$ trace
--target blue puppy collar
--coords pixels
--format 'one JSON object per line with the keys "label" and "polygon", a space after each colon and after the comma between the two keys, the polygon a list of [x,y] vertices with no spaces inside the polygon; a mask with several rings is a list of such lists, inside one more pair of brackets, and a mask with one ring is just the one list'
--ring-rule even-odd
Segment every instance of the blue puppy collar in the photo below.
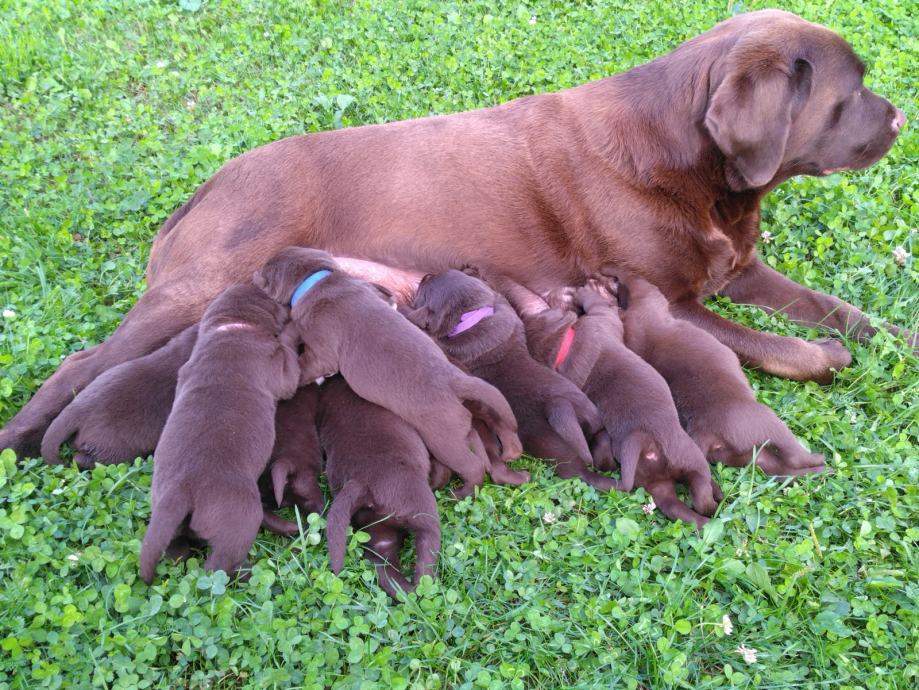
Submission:
{"label": "blue puppy collar", "polygon": [[310,275],[302,281],[292,294],[290,301],[291,307],[298,301],[313,287],[331,273],[331,270],[322,269]]}

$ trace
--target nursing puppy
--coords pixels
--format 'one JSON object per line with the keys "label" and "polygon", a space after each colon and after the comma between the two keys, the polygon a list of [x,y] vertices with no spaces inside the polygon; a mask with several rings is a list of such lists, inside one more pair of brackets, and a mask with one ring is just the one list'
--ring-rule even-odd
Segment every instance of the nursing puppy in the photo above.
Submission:
{"label": "nursing puppy", "polygon": [[743,466],[750,463],[757,448],[763,447],[755,456],[757,465],[770,475],[799,475],[822,471],[824,467],[824,456],[808,452],[772,410],[758,402],[735,354],[712,335],[692,324],[672,316],[666,299],[656,287],[638,277],[612,271],[614,280],[618,281],[626,345],[650,363],[666,380],[685,428],[709,459],[733,466]]}
{"label": "nursing puppy", "polygon": [[[395,599],[399,590],[412,591],[424,574],[432,575],[440,549],[441,532],[435,497],[428,483],[430,468],[428,449],[417,431],[395,414],[358,396],[341,376],[335,376],[321,387],[317,417],[320,442],[326,454],[326,474],[334,496],[327,520],[327,538],[331,569],[336,574],[341,571],[347,543],[347,526],[351,524],[370,533],[371,539],[364,546],[365,556],[374,563],[381,587]],[[400,548],[406,532],[415,534],[416,558],[413,581],[409,582],[400,571]]]}
{"label": "nursing puppy", "polygon": [[103,373],[78,395],[50,425],[42,440],[42,456],[47,464],[61,464],[60,446],[70,439],[75,451],[74,459],[81,468],[90,468],[97,464],[115,464],[146,456],[153,452],[173,405],[179,368],[189,359],[197,337],[198,328],[197,324],[187,328],[151,354],[121,364]]}
{"label": "nursing puppy", "polygon": [[[573,313],[554,309],[524,313],[531,351],[539,361],[555,365],[560,373],[582,388],[601,412],[607,437],[598,439],[594,453],[597,469],[615,469],[608,448],[619,462],[622,477],[614,487],[629,492],[636,486],[644,487],[664,515],[703,526],[714,512],[723,494],[711,476],[710,469],[702,453],[680,426],[679,418],[665,381],[654,369],[623,345],[623,328],[616,308],[605,295],[598,292],[599,286],[592,281],[594,289],[583,287],[575,290],[573,305],[583,313],[575,321]],[[688,485],[694,510],[677,498],[676,482]],[[562,351],[565,340],[569,341],[567,351]],[[553,299],[560,307],[565,303]]]}
{"label": "nursing puppy", "polygon": [[205,563],[206,569],[234,573],[242,564],[263,519],[263,507],[257,481],[268,464],[274,442],[277,400],[294,396],[300,375],[295,348],[296,332],[291,328],[284,329],[289,311],[252,284],[227,288],[206,310],[199,327],[198,339],[188,362],[180,369],[175,402],[155,452],[151,519],[140,550],[140,576],[147,584],[152,581],[156,564],[175,537],[190,534],[210,545],[211,552]]}
{"label": "nursing puppy", "polygon": [[538,457],[555,460],[557,473],[564,478],[577,477],[600,490],[607,491],[613,487],[613,479],[591,472],[592,459],[588,441],[603,426],[599,414],[594,406],[577,387],[560,375],[534,360],[527,351],[523,324],[508,302],[480,279],[457,270],[450,270],[439,274],[426,276],[420,283],[409,318],[438,342],[450,358],[459,362],[474,375],[488,381],[505,395],[517,419],[519,435],[526,451]]}
{"label": "nursing puppy", "polygon": [[[439,348],[393,309],[370,283],[353,278],[341,271],[333,258],[323,251],[291,247],[280,252],[255,274],[254,281],[281,304],[292,304],[291,317],[303,340],[304,351],[300,358],[302,383],[340,372],[350,387],[361,397],[395,413],[415,428],[434,457],[462,478],[463,486],[454,493],[459,498],[471,495],[489,470],[496,482],[518,484],[525,480],[504,465],[522,452],[512,411],[499,392],[483,381],[464,374],[448,362]],[[473,423],[474,416],[486,422],[501,440],[502,456],[490,464]]]}
{"label": "nursing puppy", "polygon": [[268,473],[264,474],[261,482],[270,486],[276,506],[295,505],[307,513],[321,513],[325,503],[325,498],[318,482],[322,471],[322,455],[316,427],[316,415],[319,393],[318,386],[311,384],[299,388],[293,398],[278,402],[275,425],[275,442]]}

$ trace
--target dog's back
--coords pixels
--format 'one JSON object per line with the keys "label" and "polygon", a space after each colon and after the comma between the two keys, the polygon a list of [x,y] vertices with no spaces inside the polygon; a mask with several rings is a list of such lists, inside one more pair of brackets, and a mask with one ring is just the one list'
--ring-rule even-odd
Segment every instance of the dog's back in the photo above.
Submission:
{"label": "dog's back", "polygon": [[99,376],[68,405],[49,427],[42,441],[42,455],[48,464],[60,464],[60,446],[70,438],[76,451],[75,459],[81,467],[89,467],[96,463],[108,464],[128,461],[153,451],[167,419],[174,400],[179,368],[189,359],[197,337],[197,324],[187,328],[153,353],[117,366]]}
{"label": "dog's back", "polygon": [[[141,577],[149,583],[158,559],[187,518],[189,530],[212,545],[212,552],[205,564],[209,569],[235,570],[241,563],[262,521],[263,510],[257,481],[268,462],[274,441],[277,398],[291,396],[296,389],[296,368],[284,369],[278,335],[283,322],[277,305],[254,286],[237,286],[224,291],[205,312],[191,357],[180,369],[175,401],[155,453],[151,521],[141,549]],[[296,353],[290,351],[291,363]]]}

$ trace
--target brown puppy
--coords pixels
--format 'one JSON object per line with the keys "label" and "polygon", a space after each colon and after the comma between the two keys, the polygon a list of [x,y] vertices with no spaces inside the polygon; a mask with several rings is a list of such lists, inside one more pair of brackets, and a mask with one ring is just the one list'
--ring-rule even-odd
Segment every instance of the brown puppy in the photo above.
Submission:
{"label": "brown puppy", "polygon": [[[428,484],[430,466],[428,449],[417,431],[397,415],[358,396],[341,376],[336,376],[322,384],[317,417],[320,442],[326,454],[326,474],[334,496],[327,520],[327,538],[331,569],[336,574],[341,570],[347,542],[347,528],[350,523],[370,533],[372,539],[364,546],[365,556],[375,564],[380,586],[395,599],[399,589],[411,592],[424,574],[432,575],[440,549],[440,523],[435,498]],[[400,572],[400,549],[405,533],[415,534],[416,560],[413,579],[410,583]]]}
{"label": "brown puppy", "polygon": [[822,471],[824,467],[824,456],[808,452],[772,410],[758,402],[735,354],[715,338],[692,324],[672,316],[666,299],[657,288],[641,278],[613,272],[617,281],[627,346],[651,364],[667,381],[684,426],[708,458],[733,466],[742,466],[750,463],[756,453],[756,464],[770,475],[797,475]]}
{"label": "brown puppy", "polygon": [[293,398],[278,402],[275,427],[275,442],[268,473],[264,475],[261,481],[266,484],[270,483],[276,505],[295,505],[307,513],[321,513],[325,503],[325,498],[319,484],[322,467],[322,455],[316,427],[316,412],[319,394],[318,386],[311,384],[299,388]]}
{"label": "brown puppy", "polygon": [[342,273],[333,258],[323,251],[291,247],[272,258],[253,278],[279,303],[293,303],[291,314],[303,340],[304,351],[300,358],[302,382],[310,381],[340,372],[352,389],[362,397],[395,413],[416,428],[433,456],[462,478],[463,486],[455,493],[459,498],[471,495],[482,482],[490,464],[478,435],[472,426],[474,416],[488,423],[502,441],[502,462],[490,466],[493,480],[509,483],[521,483],[503,464],[522,453],[512,410],[498,391],[485,382],[466,375],[450,364],[438,347],[387,304],[373,285]]}
{"label": "brown puppy", "polygon": [[252,284],[226,289],[206,311],[199,326],[198,339],[189,361],[179,371],[176,399],[155,452],[151,518],[140,552],[140,577],[150,584],[157,562],[176,536],[187,531],[212,546],[205,568],[233,573],[243,563],[264,516],[257,480],[268,464],[274,441],[277,400],[294,396],[300,375],[295,348],[296,334],[292,327],[284,328],[289,312]]}
{"label": "brown puppy", "polygon": [[507,399],[517,419],[520,437],[526,451],[537,457],[554,460],[557,473],[564,478],[577,477],[600,490],[607,491],[613,487],[613,480],[588,469],[593,463],[587,438],[592,438],[602,427],[602,421],[595,407],[577,387],[560,375],[534,360],[528,353],[523,324],[508,302],[480,279],[457,270],[451,270],[439,274],[426,276],[420,283],[414,302],[415,309],[408,317],[438,342],[451,359],[458,361],[470,372],[497,387]]}
{"label": "brown puppy", "polygon": [[97,464],[115,464],[146,456],[153,452],[173,405],[179,369],[189,358],[196,341],[198,328],[196,324],[187,328],[162,347],[150,354],[114,367],[96,379],[71,402],[49,427],[42,441],[42,456],[47,464],[61,464],[60,446],[71,438],[77,464],[83,468],[90,468]]}
{"label": "brown puppy", "polygon": [[225,165],[164,223],[151,249],[147,278],[148,290],[108,342],[70,357],[0,435],[0,445],[26,454],[36,448],[44,430],[74,394],[105,369],[147,353],[199,317],[210,299],[226,286],[242,280],[284,246],[305,245],[425,271],[440,271],[467,261],[500,270],[538,292],[582,281],[608,262],[631,269],[657,285],[684,314],[733,349],[746,363],[789,378],[827,381],[852,358],[839,342],[811,343],[745,328],[704,309],[700,300],[715,293],[787,313],[793,319],[868,338],[874,330],[856,307],[793,283],[757,259],[761,200],[776,186],[795,175],[815,175],[871,165],[889,150],[906,118],[900,110],[863,86],[864,66],[840,35],[786,12],[771,10],[736,15],[646,65],[559,93],[533,95],[484,110],[290,137],[250,151]]}
{"label": "brown puppy", "polygon": [[[557,364],[559,372],[581,387],[602,413],[607,439],[601,439],[594,453],[598,469],[614,469],[605,442],[620,463],[621,479],[615,487],[628,492],[636,485],[645,488],[665,515],[702,526],[714,512],[723,494],[712,478],[705,457],[682,428],[666,383],[656,371],[623,345],[623,331],[617,308],[594,289],[580,288],[575,293],[574,305],[584,312],[572,326],[572,314],[555,309],[525,315],[531,350],[539,361]],[[678,499],[675,482],[688,485],[695,511]],[[566,357],[558,356],[569,328],[575,333]]]}

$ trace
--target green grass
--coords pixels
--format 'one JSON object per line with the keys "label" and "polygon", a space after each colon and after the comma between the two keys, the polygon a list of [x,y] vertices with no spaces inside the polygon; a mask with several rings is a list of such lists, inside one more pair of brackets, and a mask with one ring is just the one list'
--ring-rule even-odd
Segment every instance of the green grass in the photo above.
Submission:
{"label": "green grass", "polygon": [[[320,516],[303,519],[303,536],[290,542],[263,534],[252,551],[254,576],[242,586],[204,575],[197,562],[175,566],[151,589],[136,581],[137,555],[149,510],[150,464],[141,463],[82,472],[0,457],[0,687],[286,686],[352,688],[758,687],[911,688],[919,682],[919,523],[916,359],[886,332],[862,345],[848,341],[856,362],[826,388],[750,374],[759,394],[812,449],[826,453],[833,472],[785,485],[750,469],[716,471],[728,497],[704,535],[641,510],[647,495],[601,495],[579,483],[559,481],[534,461],[535,482],[516,489],[488,485],[474,502],[440,501],[445,530],[439,577],[400,604],[391,606],[356,551],[357,536],[340,578],[328,572]],[[0,317],[0,424],[17,412],[65,355],[106,338],[142,291],[147,250],[159,224],[228,158],[288,134],[477,108],[527,94],[563,88],[640,64],[752,3],[460,2],[197,2],[0,0],[0,309],[16,314]],[[891,322],[916,327],[918,310],[916,258],[899,267],[891,250],[917,250],[919,215],[916,67],[919,62],[919,5],[914,1],[780,3],[844,34],[870,66],[868,85],[903,107],[911,121],[890,155],[866,172],[787,182],[766,200],[764,226],[775,238],[761,249],[769,263],[799,281],[842,297]],[[817,334],[722,301],[716,308],[747,325],[809,337]],[[757,663],[747,663],[735,649],[742,644],[760,651]],[[731,636],[720,626],[724,614],[734,623]]]}

